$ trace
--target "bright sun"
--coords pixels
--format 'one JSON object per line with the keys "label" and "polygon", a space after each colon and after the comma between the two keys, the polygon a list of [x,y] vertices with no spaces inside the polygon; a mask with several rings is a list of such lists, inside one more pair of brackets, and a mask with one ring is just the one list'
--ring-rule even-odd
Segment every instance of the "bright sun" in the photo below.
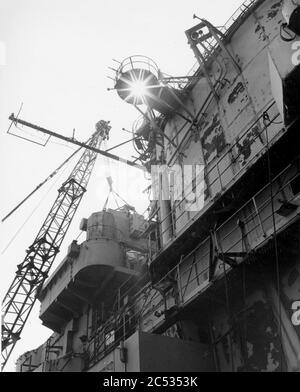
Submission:
{"label": "bright sun", "polygon": [[141,80],[137,80],[133,82],[132,82],[130,87],[132,95],[137,98],[142,98],[146,93],[147,86],[145,81]]}

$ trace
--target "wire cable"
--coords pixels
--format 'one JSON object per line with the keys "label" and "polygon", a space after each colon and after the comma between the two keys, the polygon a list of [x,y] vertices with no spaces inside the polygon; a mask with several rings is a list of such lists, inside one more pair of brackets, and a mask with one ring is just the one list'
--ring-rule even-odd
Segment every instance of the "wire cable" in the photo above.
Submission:
{"label": "wire cable", "polygon": [[51,191],[54,187],[65,172],[67,168],[67,165],[57,178],[56,180],[51,187],[50,187],[42,198],[30,214],[26,219],[21,226],[13,236],[5,248],[2,250],[1,254],[2,256],[11,245],[15,240],[19,234],[36,211],[42,204],[45,200]]}
{"label": "wire cable", "polygon": [[2,219],[2,223],[4,222],[16,211],[33,195],[44,185],[55,176],[59,171],[61,169],[81,150],[81,147],[74,152],[61,164],[42,182],[30,193],[13,209]]}

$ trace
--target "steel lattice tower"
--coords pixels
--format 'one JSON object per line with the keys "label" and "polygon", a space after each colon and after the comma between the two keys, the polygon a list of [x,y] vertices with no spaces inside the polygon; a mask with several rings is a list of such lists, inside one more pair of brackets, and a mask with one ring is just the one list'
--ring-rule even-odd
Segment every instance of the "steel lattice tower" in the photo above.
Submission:
{"label": "steel lattice tower", "polygon": [[[4,367],[16,343],[20,338],[21,333],[33,307],[39,291],[47,277],[76,211],[85,192],[97,157],[97,152],[86,149],[68,178],[62,185],[58,191],[58,195],[51,209],[34,241],[25,253],[27,253],[22,263],[17,266],[17,271],[14,279],[4,298],[2,312],[3,316],[2,327],[2,357],[3,361],[2,366]],[[99,148],[104,136],[111,128],[106,121],[101,121],[101,125],[93,135],[89,141],[88,146],[94,148]]]}

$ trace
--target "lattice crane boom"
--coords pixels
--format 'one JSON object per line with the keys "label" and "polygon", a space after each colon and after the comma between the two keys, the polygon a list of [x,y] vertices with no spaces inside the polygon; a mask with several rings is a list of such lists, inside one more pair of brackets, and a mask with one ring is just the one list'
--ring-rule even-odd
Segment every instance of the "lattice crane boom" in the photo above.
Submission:
{"label": "lattice crane boom", "polygon": [[[14,279],[3,301],[3,306],[2,313],[3,317],[2,326],[2,356],[3,362],[2,366],[4,367],[16,343],[20,338],[21,333],[33,307],[37,297],[39,290],[48,276],[49,272],[76,211],[85,192],[97,157],[97,152],[90,149],[86,148],[70,175],[58,191],[58,195],[51,209],[34,241],[27,251],[23,262],[17,266],[17,271]],[[97,130],[89,141],[88,146],[96,149],[100,147],[102,140],[111,128],[106,121],[101,121],[97,128]]]}

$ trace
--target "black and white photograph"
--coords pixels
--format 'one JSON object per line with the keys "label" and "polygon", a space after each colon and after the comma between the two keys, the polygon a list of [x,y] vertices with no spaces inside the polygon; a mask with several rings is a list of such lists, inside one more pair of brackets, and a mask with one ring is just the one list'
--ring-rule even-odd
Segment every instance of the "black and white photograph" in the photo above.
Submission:
{"label": "black and white photograph", "polygon": [[[85,373],[86,383],[95,372],[89,389],[102,390],[178,387],[200,389],[206,373],[300,373],[300,0],[126,0],[0,0],[0,287],[2,303],[1,334],[1,373],[24,377],[19,373]],[[22,381],[24,387],[35,381],[35,374]],[[76,388],[77,376],[70,381]]]}

